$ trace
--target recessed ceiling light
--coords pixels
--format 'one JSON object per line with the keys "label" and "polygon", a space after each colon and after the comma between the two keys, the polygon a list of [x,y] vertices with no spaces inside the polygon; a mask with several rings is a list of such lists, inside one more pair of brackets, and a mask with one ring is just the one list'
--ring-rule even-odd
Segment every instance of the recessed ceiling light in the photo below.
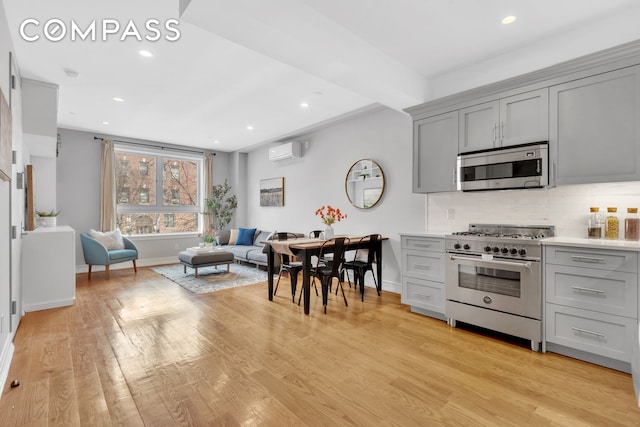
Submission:
{"label": "recessed ceiling light", "polygon": [[80,77],[80,74],[77,72],[71,69],[65,68],[64,71],[67,76],[67,77],[72,78],[76,78],[76,79]]}
{"label": "recessed ceiling light", "polygon": [[516,17],[511,15],[512,16],[507,16],[504,18],[503,18],[501,22],[506,25],[513,23],[516,19]]}
{"label": "recessed ceiling light", "polygon": [[124,102],[124,99],[120,97],[113,97],[112,100],[116,102]]}
{"label": "recessed ceiling light", "polygon": [[255,128],[251,125],[247,125],[246,128],[248,131],[251,131]]}
{"label": "recessed ceiling light", "polygon": [[306,102],[301,102],[300,105],[301,108],[308,108],[309,106],[310,105]]}
{"label": "recessed ceiling light", "polygon": [[146,57],[152,57],[153,55],[150,51],[146,50],[139,50],[138,52],[141,56]]}
{"label": "recessed ceiling light", "polygon": [[214,144],[218,144],[221,142],[218,140],[214,140],[213,142]]}
{"label": "recessed ceiling light", "polygon": [[103,121],[102,124],[104,125],[108,125],[111,123],[107,121]]}

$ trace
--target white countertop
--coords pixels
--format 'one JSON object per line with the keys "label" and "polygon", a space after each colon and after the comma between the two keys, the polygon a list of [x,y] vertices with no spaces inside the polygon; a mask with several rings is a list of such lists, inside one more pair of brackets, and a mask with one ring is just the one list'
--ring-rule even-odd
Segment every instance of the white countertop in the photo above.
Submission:
{"label": "white countertop", "polygon": [[402,233],[397,233],[401,236],[413,236],[424,237],[439,238],[443,238],[447,235],[451,234],[452,233],[442,232],[426,232],[428,233],[422,232],[400,232]]}
{"label": "white countertop", "polygon": [[557,237],[553,237],[540,240],[543,245],[572,246],[599,249],[606,249],[623,250],[636,251],[640,252],[640,241],[611,240],[601,239],[593,239],[570,237]]}

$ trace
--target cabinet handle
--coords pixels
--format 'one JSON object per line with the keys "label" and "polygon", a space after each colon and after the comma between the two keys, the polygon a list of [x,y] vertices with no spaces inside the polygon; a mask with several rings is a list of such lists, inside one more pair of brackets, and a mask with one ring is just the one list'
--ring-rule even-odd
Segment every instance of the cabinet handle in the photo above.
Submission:
{"label": "cabinet handle", "polygon": [[415,264],[414,267],[415,269],[419,269],[430,270],[431,268],[431,266],[429,265]]}
{"label": "cabinet handle", "polygon": [[494,124],[493,131],[493,141],[495,144],[496,138],[496,132],[497,124]]}
{"label": "cabinet handle", "polygon": [[602,290],[594,289],[590,288],[586,288],[577,286],[571,286],[571,288],[577,291],[581,291],[594,293],[599,294],[605,294],[606,292]]}
{"label": "cabinet handle", "polygon": [[414,244],[415,247],[419,247],[430,248],[431,246],[431,244],[419,243]]}
{"label": "cabinet handle", "polygon": [[595,336],[599,338],[605,338],[605,335],[597,332],[591,331],[584,329],[573,327],[571,329],[580,334],[586,334]]}
{"label": "cabinet handle", "polygon": [[452,175],[453,177],[452,182],[454,191],[456,188],[457,190],[457,170],[454,166]]}
{"label": "cabinet handle", "polygon": [[429,300],[433,297],[432,296],[431,294],[425,294],[417,293],[415,295],[420,297],[424,297],[422,298]]}
{"label": "cabinet handle", "polygon": [[571,256],[571,259],[576,262],[591,263],[604,263],[606,259],[600,258],[591,257],[577,256]]}
{"label": "cabinet handle", "polygon": [[504,139],[504,122],[501,122],[501,133],[500,137],[501,143]]}

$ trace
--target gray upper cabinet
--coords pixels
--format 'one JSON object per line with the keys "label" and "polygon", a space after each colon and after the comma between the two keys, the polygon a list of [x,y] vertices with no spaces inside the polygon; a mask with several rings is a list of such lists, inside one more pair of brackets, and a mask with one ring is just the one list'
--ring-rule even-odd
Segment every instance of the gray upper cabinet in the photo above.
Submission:
{"label": "gray upper cabinet", "polygon": [[456,170],[455,172],[458,141],[458,112],[454,111],[415,121],[413,127],[414,144],[413,149],[413,192],[418,193],[445,192],[455,190]]}
{"label": "gray upper cabinet", "polygon": [[459,113],[459,152],[464,152],[548,140],[549,136],[549,125],[548,88],[527,92],[480,104],[461,109]]}
{"label": "gray upper cabinet", "polygon": [[555,171],[556,185],[640,180],[640,67],[634,66],[577,80],[550,87],[550,145],[557,148],[552,171]]}

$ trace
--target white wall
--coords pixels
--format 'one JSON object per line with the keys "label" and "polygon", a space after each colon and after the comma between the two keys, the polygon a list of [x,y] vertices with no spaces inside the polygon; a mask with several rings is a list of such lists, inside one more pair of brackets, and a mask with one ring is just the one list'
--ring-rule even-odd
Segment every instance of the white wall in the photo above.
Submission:
{"label": "white wall", "polygon": [[48,212],[52,210],[57,211],[56,195],[57,193],[56,173],[57,165],[56,158],[31,156],[30,161],[33,168],[33,174],[34,200],[35,210]]}
{"label": "white wall", "polygon": [[[324,228],[320,218],[314,215],[315,210],[329,203],[347,213],[348,219],[334,225],[336,234],[361,234],[378,232],[390,238],[383,246],[383,288],[400,292],[400,245],[399,232],[424,232],[424,195],[412,194],[412,122],[408,115],[386,108],[382,108],[332,125],[299,138],[291,138],[304,142],[303,158],[271,163],[268,159],[268,146],[249,153],[247,175],[247,221],[242,226],[271,230],[299,232],[307,233],[311,230]],[[352,207],[345,193],[345,178],[349,169],[354,162],[364,158],[373,159],[379,163],[385,174],[386,186],[382,200],[372,209],[365,210]],[[259,207],[259,180],[284,176],[285,198],[285,207]],[[367,283],[371,282],[371,277],[367,276]]]}
{"label": "white wall", "polygon": [[[86,271],[79,234],[99,227],[101,143],[93,137],[111,137],[112,139],[154,144],[150,141],[135,140],[119,137],[65,129],[59,129],[62,143],[57,163],[57,208],[60,212],[57,225],[68,225],[76,230],[76,261],[77,271]],[[143,266],[176,261],[178,251],[196,245],[200,240],[194,234],[184,236],[165,236],[161,235],[132,237],[140,252],[140,258],[138,265]],[[214,162],[214,183],[222,183],[229,174],[230,155],[226,153],[217,153]],[[112,268],[130,268],[130,263],[112,265]]]}
{"label": "white wall", "polygon": [[606,207],[617,207],[620,218],[628,207],[640,207],[640,182],[627,182],[564,186],[548,189],[542,189],[483,192],[454,192],[428,194],[426,200],[426,208],[427,214],[425,227],[430,231],[448,232],[466,230],[469,223],[490,223],[555,225],[556,234],[568,237],[586,237],[587,220],[590,206],[599,206],[606,213]]}
{"label": "white wall", "polygon": [[[22,103],[24,108],[23,115],[23,127],[25,144],[29,149],[30,153],[35,156],[56,158],[57,128],[58,92],[58,85],[50,83],[29,79],[22,79]],[[50,177],[53,182],[54,174]]]}

